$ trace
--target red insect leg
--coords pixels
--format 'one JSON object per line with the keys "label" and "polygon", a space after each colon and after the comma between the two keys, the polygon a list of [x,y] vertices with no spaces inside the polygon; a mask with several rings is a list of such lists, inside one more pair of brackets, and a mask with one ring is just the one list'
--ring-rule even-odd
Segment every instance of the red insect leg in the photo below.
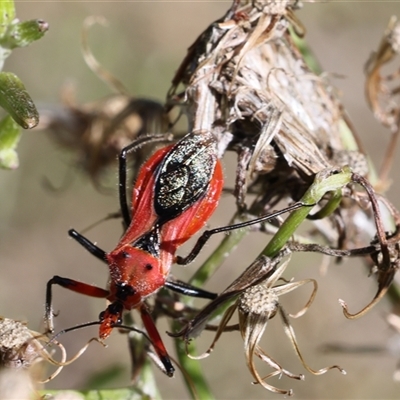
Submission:
{"label": "red insect leg", "polygon": [[57,284],[72,291],[85,295],[92,297],[103,298],[107,298],[109,295],[109,291],[89,284],[84,283],[74,280],[57,276],[54,276],[48,283],[48,285]]}
{"label": "red insect leg", "polygon": [[140,310],[142,320],[150,339],[159,358],[165,368],[165,372],[168,376],[173,377],[174,369],[171,363],[166,349],[158,331],[151,316],[148,312],[145,305],[143,303]]}
{"label": "red insect leg", "polygon": [[52,285],[56,284],[73,291],[81,294],[93,297],[102,298],[107,298],[109,295],[109,291],[92,285],[87,284],[67,278],[64,278],[59,276],[55,276],[47,282],[47,288],[46,292],[45,315],[45,320],[47,324],[47,328],[49,332],[53,332],[53,313],[51,305],[52,301]]}

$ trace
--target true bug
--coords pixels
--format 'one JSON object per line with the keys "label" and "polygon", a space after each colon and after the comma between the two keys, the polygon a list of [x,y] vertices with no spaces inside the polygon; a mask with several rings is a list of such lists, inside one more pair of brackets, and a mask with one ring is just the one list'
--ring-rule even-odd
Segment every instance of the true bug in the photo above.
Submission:
{"label": "true bug", "polygon": [[[298,203],[283,210],[248,222],[206,231],[188,256],[184,258],[175,256],[176,249],[202,228],[214,211],[218,203],[223,185],[223,175],[220,161],[217,156],[217,142],[212,132],[191,132],[174,145],[167,146],[157,151],[141,168],[132,194],[131,215],[128,208],[126,198],[126,155],[145,141],[134,142],[120,153],[119,180],[121,211],[127,230],[113,251],[107,253],[74,230],[69,230],[69,235],[76,240],[92,254],[109,265],[110,273],[110,281],[108,290],[66,278],[55,276],[47,282],[45,317],[49,331],[53,331],[53,314],[51,306],[53,284],[57,284],[73,291],[90,296],[108,299],[112,303],[100,314],[99,321],[81,326],[100,324],[99,335],[101,339],[107,338],[115,326],[122,326],[122,315],[124,310],[137,309],[140,313],[144,326],[167,375],[172,377],[174,370],[163,343],[144,301],[149,296],[155,293],[164,286],[183,294],[213,299],[215,295],[198,288],[194,288],[181,282],[169,282],[168,277],[172,263],[186,264],[192,261],[212,234],[242,227],[272,218],[282,213],[303,206]],[[165,139],[165,135],[155,139]]]}

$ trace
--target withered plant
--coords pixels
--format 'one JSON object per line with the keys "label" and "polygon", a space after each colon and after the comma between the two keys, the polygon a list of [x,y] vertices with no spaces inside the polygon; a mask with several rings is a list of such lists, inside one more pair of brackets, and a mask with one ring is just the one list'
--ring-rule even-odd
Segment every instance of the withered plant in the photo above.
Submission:
{"label": "withered plant", "polygon": [[[384,167],[380,180],[376,182],[374,168],[367,159],[360,140],[328,78],[313,71],[296,45],[299,36],[305,32],[294,13],[299,2],[292,1],[278,2],[234,1],[227,13],[204,31],[190,48],[175,77],[167,99],[170,108],[180,106],[188,117],[188,129],[201,135],[205,131],[212,131],[218,137],[221,157],[228,149],[237,152],[238,158],[234,193],[239,211],[233,220],[253,218],[284,204],[295,202],[303,204],[303,208],[292,212],[286,220],[260,225],[260,229],[274,235],[261,254],[271,259],[277,257],[285,244],[297,251],[314,251],[333,256],[338,260],[344,257],[357,257],[362,259],[378,281],[378,290],[373,300],[360,311],[353,314],[342,300],[344,316],[351,319],[362,316],[378,302],[392,286],[394,276],[398,269],[399,213],[381,192],[383,188],[379,183],[386,180],[388,166]],[[398,107],[394,101],[399,88],[388,90],[384,84],[397,75],[381,78],[380,67],[394,57],[399,48],[393,19],[391,24],[378,52],[369,63],[367,85],[370,104],[378,118],[397,136],[399,128]],[[233,234],[224,239],[217,250],[195,274],[190,283],[203,284],[213,273],[232,247],[237,245],[243,235]],[[239,312],[247,362],[254,377],[255,370],[248,354],[254,354],[256,341],[249,343],[243,315]],[[217,336],[220,340],[230,315],[243,299],[242,294],[223,318]],[[315,226],[306,234],[293,238],[297,229],[307,217]],[[181,333],[187,342],[192,336],[189,332],[197,327],[199,317],[195,317]],[[205,309],[209,315],[216,312],[216,304],[210,303]],[[285,314],[281,312],[287,332],[291,333]],[[391,142],[387,157],[391,159],[395,142]],[[370,225],[374,226],[375,236],[367,233]],[[246,289],[249,293],[259,288],[258,284]],[[382,207],[389,217],[382,217]],[[259,375],[255,379],[260,383],[264,382]],[[263,385],[274,392],[273,386]],[[249,205],[249,194],[254,198]],[[292,344],[298,349],[292,335]]]}
{"label": "withered plant", "polygon": [[[97,189],[102,190],[106,189],[104,182],[105,172],[110,170],[112,166],[116,166],[117,157],[123,148],[133,141],[145,135],[166,132],[170,124],[169,118],[162,103],[151,99],[134,97],[123,84],[100,64],[91,52],[88,42],[89,29],[94,23],[106,24],[106,19],[98,17],[88,17],[84,22],[81,35],[82,54],[87,65],[114,93],[104,98],[85,104],[78,104],[75,98],[75,88],[71,85],[64,85],[61,95],[62,106],[51,105],[40,110],[41,120],[38,128],[49,132],[51,137],[59,145],[76,153],[76,167],[88,175]],[[147,145],[137,151],[132,166],[135,172],[154,149],[154,145]],[[50,181],[45,181],[50,189],[58,185],[53,185]]]}
{"label": "withered plant", "polygon": [[[222,159],[228,150],[237,153],[234,187],[224,190],[234,195],[237,209],[231,224],[237,224],[294,204],[298,206],[288,216],[258,223],[255,228],[265,233],[265,242],[255,260],[216,297],[201,309],[183,297],[160,290],[155,297],[146,301],[155,319],[167,317],[170,323],[170,335],[175,337],[178,359],[192,398],[213,398],[200,367],[201,359],[227,337],[228,331],[239,330],[244,343],[245,361],[252,377],[260,386],[275,393],[291,395],[292,389],[279,389],[266,381],[277,375],[301,380],[307,377],[300,372],[293,374],[281,359],[276,361],[260,346],[260,340],[270,320],[279,313],[285,331],[306,372],[319,375],[339,366],[335,366],[314,370],[308,365],[299,349],[289,317],[299,317],[307,311],[316,297],[317,281],[313,279],[286,281],[283,276],[288,260],[281,261],[286,254],[300,252],[313,252],[330,256],[336,263],[347,257],[361,259],[378,284],[374,298],[358,312],[350,311],[345,301],[341,300],[344,315],[348,320],[363,316],[386,295],[398,307],[400,294],[393,281],[399,265],[400,213],[384,194],[388,184],[388,173],[400,127],[398,72],[385,75],[381,69],[399,53],[399,24],[392,18],[379,48],[367,64],[367,99],[376,118],[390,130],[393,138],[380,174],[375,171],[329,77],[318,70],[299,45],[306,31],[295,14],[300,2],[293,0],[276,1],[234,0],[225,15],[206,28],[189,48],[172,81],[165,105],[131,97],[96,61],[84,43],[87,64],[103,79],[117,88],[117,96],[84,107],[67,101],[67,122],[53,118],[50,124],[57,132],[66,131],[60,140],[64,146],[78,149],[80,162],[98,185],[101,170],[111,164],[122,147],[141,135],[167,132],[175,127],[168,117],[174,110],[187,125],[187,131],[200,135],[212,133],[218,139],[218,156]],[[196,271],[189,283],[202,288],[249,230],[235,229],[222,239],[218,247]],[[130,334],[130,349],[134,363],[132,375],[143,395],[159,396],[145,384],[155,385],[146,363],[149,358],[158,363],[144,336],[137,338]],[[315,287],[305,307],[293,316],[286,313],[281,304],[281,296],[309,282]],[[211,346],[201,357],[196,355],[193,339],[207,330],[217,331]],[[255,357],[260,359],[273,370],[263,377],[255,365]],[[137,167],[148,154],[145,148],[134,161]],[[234,312],[238,311],[238,325],[227,325]],[[298,228],[307,221],[307,229],[299,233]],[[130,124],[131,118],[137,120],[138,125]]]}

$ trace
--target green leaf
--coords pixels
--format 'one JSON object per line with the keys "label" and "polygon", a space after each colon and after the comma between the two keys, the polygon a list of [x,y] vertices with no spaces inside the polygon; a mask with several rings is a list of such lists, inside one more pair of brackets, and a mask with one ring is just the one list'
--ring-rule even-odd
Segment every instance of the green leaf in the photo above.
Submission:
{"label": "green leaf", "polygon": [[85,400],[151,400],[148,396],[129,388],[124,389],[102,390],[96,390],[85,392],[74,391],[70,390],[70,391],[45,390],[41,391],[42,398],[45,400],[47,399],[51,400],[54,396],[58,395],[60,399],[64,398],[68,398],[74,396],[73,398]]}
{"label": "green leaf", "polygon": [[7,116],[0,121],[0,167],[7,169],[16,169],[19,164],[18,156],[15,150],[21,135],[21,129],[16,123],[10,116]]}
{"label": "green leaf", "polygon": [[15,19],[15,11],[14,2],[11,0],[1,0],[0,3],[0,37],[2,37],[3,36],[7,29],[9,24]]}
{"label": "green leaf", "polygon": [[39,121],[39,115],[33,101],[29,95],[20,79],[14,73],[0,72],[0,106],[4,108],[19,125],[26,129],[35,127]]}
{"label": "green leaf", "polygon": [[97,372],[91,374],[88,379],[85,383],[84,388],[89,390],[94,388],[99,389],[106,388],[112,386],[113,382],[118,379],[122,376],[125,370],[124,366],[117,364],[113,364]]}
{"label": "green leaf", "polygon": [[40,19],[36,19],[23,22],[18,22],[16,21],[10,25],[7,31],[4,35],[0,40],[0,43],[3,48],[9,49],[13,49],[17,47],[23,47],[28,45],[44,36],[44,34],[48,31],[49,27],[48,23]]}

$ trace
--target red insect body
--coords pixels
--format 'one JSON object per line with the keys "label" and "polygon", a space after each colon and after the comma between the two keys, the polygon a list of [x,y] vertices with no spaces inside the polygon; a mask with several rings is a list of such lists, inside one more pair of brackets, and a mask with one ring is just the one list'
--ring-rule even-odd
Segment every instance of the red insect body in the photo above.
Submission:
{"label": "red insect body", "polygon": [[121,239],[119,244],[131,243],[153,227],[158,217],[155,212],[153,204],[154,200],[154,191],[156,176],[155,172],[158,166],[167,153],[173,148],[173,144],[157,151],[140,169],[135,185],[132,191],[131,216],[131,223]]}
{"label": "red insect body", "polygon": [[131,223],[113,251],[106,253],[74,230],[70,230],[70,235],[97,257],[107,262],[110,272],[110,282],[107,290],[66,278],[56,276],[47,283],[46,316],[50,332],[52,330],[51,285],[57,284],[76,292],[95,297],[107,298],[111,303],[100,315],[99,335],[101,339],[107,338],[114,327],[121,325],[124,310],[138,309],[144,325],[155,349],[165,367],[167,375],[173,376],[173,369],[164,345],[144,302],[146,298],[165,286],[177,249],[205,225],[217,206],[223,186],[223,176],[221,164],[216,155],[216,142],[214,136],[209,132],[198,134],[191,133],[176,144],[158,150],[143,166],[140,171],[132,193],[131,214]]}
{"label": "red insect body", "polygon": [[[145,163],[140,172],[135,186],[133,190],[132,209],[132,222],[116,248],[106,255],[110,270],[110,293],[107,299],[112,302],[121,301],[117,294],[121,284],[134,288],[134,292],[126,296],[122,303],[125,310],[141,307],[143,300],[163,287],[168,276],[177,248],[185,242],[203,227],[214,211],[218,203],[223,185],[223,179],[222,168],[219,160],[217,160],[212,178],[205,194],[196,202],[177,217],[163,224],[160,229],[160,256],[156,257],[150,253],[131,244],[137,240],[146,232],[150,231],[157,223],[158,217],[153,207],[156,170],[165,155],[174,147],[169,146],[158,151]],[[108,317],[114,320],[116,316],[109,313],[104,316],[100,330],[100,338],[106,338],[110,333]]]}
{"label": "red insect body", "polygon": [[124,149],[120,156],[120,201],[123,218],[128,227],[125,233],[114,250],[108,254],[74,230],[70,230],[69,234],[91,253],[101,260],[107,262],[110,272],[110,282],[108,290],[66,278],[55,276],[47,283],[46,300],[46,318],[49,332],[53,331],[52,319],[53,315],[51,304],[52,296],[52,285],[57,284],[76,292],[95,297],[107,298],[111,304],[99,315],[99,320],[79,327],[100,324],[99,335],[101,339],[107,338],[115,327],[120,326],[131,329],[122,325],[122,315],[125,310],[138,309],[149,338],[159,358],[165,373],[169,376],[173,376],[174,370],[164,345],[145,303],[145,299],[165,286],[182,294],[213,299],[214,294],[180,282],[176,283],[167,279],[172,263],[187,264],[195,258],[208,239],[214,234],[242,228],[274,218],[283,213],[304,207],[303,203],[296,203],[282,210],[251,220],[232,225],[205,231],[189,254],[184,258],[175,255],[178,248],[205,225],[217,206],[223,186],[223,177],[221,164],[217,156],[217,144],[212,132],[189,133],[176,144],[157,151],[144,165],[141,169],[132,193],[131,217],[126,205],[125,171],[125,158],[127,153],[134,148],[135,143]]}

